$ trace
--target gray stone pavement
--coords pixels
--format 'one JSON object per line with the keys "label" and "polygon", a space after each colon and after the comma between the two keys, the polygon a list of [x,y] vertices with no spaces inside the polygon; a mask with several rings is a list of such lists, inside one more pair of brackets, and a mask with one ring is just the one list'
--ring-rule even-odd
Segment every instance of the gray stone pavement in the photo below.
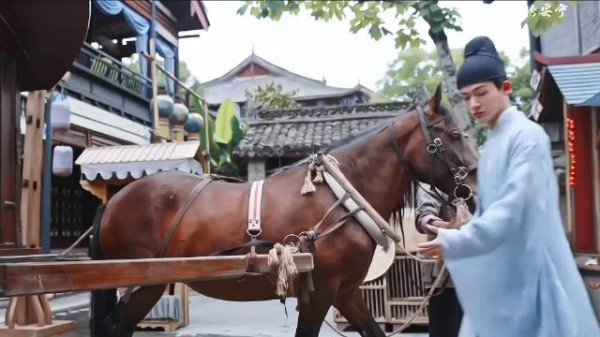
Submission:
{"label": "gray stone pavement", "polygon": [[[286,304],[289,317],[286,317],[283,307],[278,301],[258,302],[230,302],[212,299],[192,292],[190,299],[190,324],[174,333],[167,333],[156,331],[137,331],[133,336],[138,337],[163,337],[167,336],[180,337],[283,337],[294,336],[297,316],[295,299],[289,299]],[[56,319],[74,321],[76,325],[76,331],[60,337],[89,337],[88,325],[89,309],[89,294],[84,293],[53,299],[51,304],[54,311]],[[320,337],[329,337],[340,336],[324,324],[321,330]],[[427,337],[425,333],[407,333],[399,336],[408,337]],[[346,335],[350,337],[359,337],[357,333],[347,331]],[[327,321],[333,324],[332,311],[327,315]]]}

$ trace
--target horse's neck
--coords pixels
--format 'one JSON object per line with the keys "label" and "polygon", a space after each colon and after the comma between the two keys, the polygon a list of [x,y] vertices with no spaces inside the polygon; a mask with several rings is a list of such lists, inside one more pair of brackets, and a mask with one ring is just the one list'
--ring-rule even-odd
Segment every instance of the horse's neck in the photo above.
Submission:
{"label": "horse's neck", "polygon": [[401,202],[410,185],[410,178],[409,173],[401,162],[400,158],[393,148],[386,130],[350,147],[333,152],[332,155],[336,157],[340,163],[340,168],[346,177],[366,200],[379,212],[383,215],[389,215]]}

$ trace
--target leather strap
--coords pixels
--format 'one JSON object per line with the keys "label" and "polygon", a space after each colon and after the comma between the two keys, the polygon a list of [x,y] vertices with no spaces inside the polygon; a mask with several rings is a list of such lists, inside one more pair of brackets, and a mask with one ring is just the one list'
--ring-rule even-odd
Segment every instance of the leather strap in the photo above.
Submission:
{"label": "leather strap", "polygon": [[248,211],[248,224],[247,233],[251,236],[256,236],[260,235],[262,231],[261,226],[261,215],[262,195],[264,180],[252,182],[249,200]]}
{"label": "leather strap", "polygon": [[210,177],[201,180],[194,188],[191,192],[186,203],[184,207],[180,208],[169,229],[166,235],[156,256],[158,258],[164,257],[169,244],[181,221],[183,217],[187,212],[190,207],[199,194],[213,179],[209,176]]}

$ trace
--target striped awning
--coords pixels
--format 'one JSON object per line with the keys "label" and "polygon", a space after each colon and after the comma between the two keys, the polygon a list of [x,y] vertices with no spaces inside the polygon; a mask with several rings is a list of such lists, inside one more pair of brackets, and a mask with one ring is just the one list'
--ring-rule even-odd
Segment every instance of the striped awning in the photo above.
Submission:
{"label": "striped awning", "polygon": [[600,106],[600,62],[592,63],[568,64],[553,65],[549,65],[548,68],[558,87],[566,100],[567,104],[577,106]]}
{"label": "striped awning", "polygon": [[202,167],[196,158],[199,151],[200,141],[190,141],[186,142],[173,142],[142,145],[133,145],[98,147],[86,148],[74,163],[81,166],[82,180],[92,181],[116,179],[137,179],[161,171],[177,170],[197,174],[202,174]]}

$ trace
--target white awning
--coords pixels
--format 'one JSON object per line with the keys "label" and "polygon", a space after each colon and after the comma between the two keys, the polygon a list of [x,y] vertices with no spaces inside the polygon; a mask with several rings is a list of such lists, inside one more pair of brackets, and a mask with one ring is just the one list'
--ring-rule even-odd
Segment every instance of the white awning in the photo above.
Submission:
{"label": "white awning", "polygon": [[199,175],[203,173],[200,163],[196,160],[200,145],[200,141],[190,141],[186,142],[174,142],[140,145],[133,145],[98,147],[86,148],[74,163],[81,166],[82,179],[91,181],[117,179],[140,178],[161,171],[177,170]]}

